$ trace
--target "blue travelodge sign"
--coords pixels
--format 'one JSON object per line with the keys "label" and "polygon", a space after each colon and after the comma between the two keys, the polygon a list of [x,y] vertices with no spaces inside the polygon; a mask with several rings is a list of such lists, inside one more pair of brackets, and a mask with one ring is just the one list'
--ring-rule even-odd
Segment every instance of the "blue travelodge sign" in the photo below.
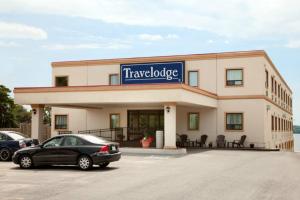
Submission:
{"label": "blue travelodge sign", "polygon": [[121,64],[120,72],[121,74],[121,84],[134,84],[157,83],[182,83],[184,80],[184,62],[182,61],[177,61],[175,62],[150,63],[128,64]]}

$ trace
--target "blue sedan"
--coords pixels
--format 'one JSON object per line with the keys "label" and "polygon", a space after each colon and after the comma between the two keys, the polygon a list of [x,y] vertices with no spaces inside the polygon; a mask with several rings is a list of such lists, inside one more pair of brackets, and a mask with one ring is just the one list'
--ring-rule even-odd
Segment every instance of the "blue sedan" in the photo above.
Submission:
{"label": "blue sedan", "polygon": [[23,135],[20,133],[12,131],[0,131],[0,161],[7,161],[11,159],[14,152],[22,148],[30,146],[38,145],[38,140],[34,139],[27,138]]}

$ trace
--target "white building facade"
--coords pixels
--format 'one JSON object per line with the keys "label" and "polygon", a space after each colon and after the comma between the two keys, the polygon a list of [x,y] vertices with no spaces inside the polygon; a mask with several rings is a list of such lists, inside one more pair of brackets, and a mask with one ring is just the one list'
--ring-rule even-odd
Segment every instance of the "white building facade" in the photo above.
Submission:
{"label": "white building facade", "polygon": [[269,149],[277,148],[289,150],[293,149],[292,123],[293,119],[292,108],[292,91],[278,71],[265,51],[253,51],[201,54],[149,57],[57,62],[52,63],[52,87],[15,88],[14,92],[16,104],[31,105],[33,109],[32,120],[32,137],[41,138],[42,111],[45,105],[52,107],[52,125],[51,136],[56,135],[60,132],[69,131],[75,133],[79,131],[112,129],[122,127],[123,141],[138,140],[143,133],[141,130],[153,131],[164,130],[164,148],[176,148],[176,139],[178,135],[186,134],[191,141],[198,139],[205,133],[208,137],[207,142],[215,146],[217,135],[225,135],[226,141],[232,141],[238,139],[243,135],[247,136],[245,146],[253,144],[257,147]]}

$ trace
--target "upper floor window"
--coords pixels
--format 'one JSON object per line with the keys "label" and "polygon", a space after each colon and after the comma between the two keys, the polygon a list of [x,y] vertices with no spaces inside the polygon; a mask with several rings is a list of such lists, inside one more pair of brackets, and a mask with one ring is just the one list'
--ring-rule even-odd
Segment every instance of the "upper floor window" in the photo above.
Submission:
{"label": "upper floor window", "polygon": [[198,71],[189,71],[188,74],[188,81],[189,81],[188,83],[189,85],[194,87],[198,87]]}
{"label": "upper floor window", "polygon": [[68,76],[58,76],[60,77],[55,77],[55,86],[57,87],[68,86]]}
{"label": "upper floor window", "polygon": [[271,80],[271,88],[273,94],[274,91],[274,77],[272,75]]}
{"label": "upper floor window", "polygon": [[55,115],[55,129],[68,129],[68,116],[66,115]]}
{"label": "upper floor window", "polygon": [[266,78],[265,87],[268,88],[269,86],[269,74],[267,70],[265,72]]}
{"label": "upper floor window", "polygon": [[243,130],[243,113],[226,113],[226,130]]}
{"label": "upper floor window", "polygon": [[226,86],[242,86],[243,84],[243,69],[227,69],[226,72]]}
{"label": "upper floor window", "polygon": [[119,74],[110,74],[109,77],[109,85],[119,85],[120,83],[119,78]]}

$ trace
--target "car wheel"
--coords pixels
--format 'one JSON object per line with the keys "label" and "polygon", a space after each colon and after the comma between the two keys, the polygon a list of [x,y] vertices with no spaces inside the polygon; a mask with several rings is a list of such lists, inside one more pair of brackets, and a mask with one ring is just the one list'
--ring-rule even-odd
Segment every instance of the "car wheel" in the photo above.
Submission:
{"label": "car wheel", "polygon": [[101,169],[102,168],[106,168],[109,164],[109,162],[105,162],[107,163],[103,163],[99,165]]}
{"label": "car wheel", "polygon": [[91,168],[93,165],[91,158],[89,156],[83,155],[84,156],[80,156],[78,160],[78,164],[79,168],[83,170],[87,170]]}
{"label": "car wheel", "polygon": [[5,148],[2,148],[0,151],[0,160],[4,161],[8,161],[11,157],[11,151],[10,153],[9,149]]}
{"label": "car wheel", "polygon": [[19,163],[20,167],[24,169],[28,169],[32,167],[33,166],[33,162],[32,158],[28,155],[24,155],[20,157]]}

